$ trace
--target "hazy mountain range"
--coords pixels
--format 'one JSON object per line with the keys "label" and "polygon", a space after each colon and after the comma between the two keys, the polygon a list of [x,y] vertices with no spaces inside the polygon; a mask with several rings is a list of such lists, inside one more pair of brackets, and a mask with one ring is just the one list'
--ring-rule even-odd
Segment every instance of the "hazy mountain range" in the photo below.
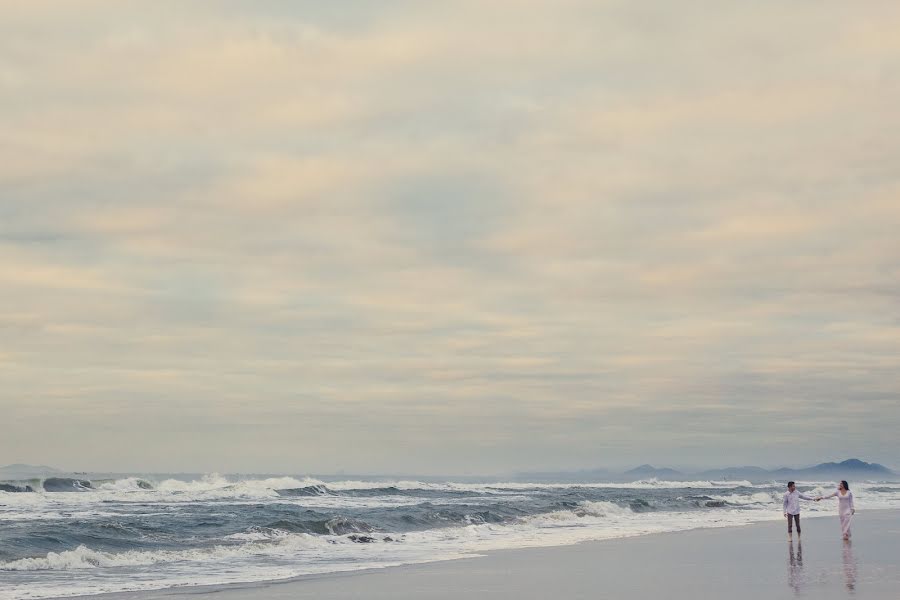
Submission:
{"label": "hazy mountain range", "polygon": [[621,473],[602,469],[557,473],[546,472],[540,473],[523,473],[518,475],[516,479],[546,481],[630,481],[651,479],[675,481],[692,480],[747,480],[755,482],[762,481],[844,479],[875,479],[880,480],[900,477],[897,473],[880,464],[867,462],[857,459],[848,459],[838,463],[831,462],[800,468],[781,468],[769,470],[755,466],[744,466],[684,472],[669,468],[659,468],[646,464]]}
{"label": "hazy mountain range", "polygon": [[40,465],[12,464],[4,467],[0,467],[0,478],[5,479],[23,479],[40,478],[49,475],[53,475],[61,473],[61,471],[52,467]]}
{"label": "hazy mountain range", "polygon": [[[830,462],[802,468],[781,468],[770,470],[755,466],[745,466],[697,471],[680,471],[670,468],[660,468],[647,464],[622,472],[600,469],[560,472],[542,472],[520,473],[513,477],[519,481],[553,482],[627,482],[652,479],[673,481],[692,480],[747,480],[755,482],[765,481],[810,480],[867,479],[882,480],[889,479],[900,480],[900,474],[880,464],[867,462],[857,459],[848,459],[838,463]],[[49,466],[17,464],[0,467],[0,480],[22,480],[61,475],[64,471]],[[477,478],[488,482],[491,478]],[[435,480],[439,478],[429,477],[424,479]],[[365,476],[353,476],[360,479]]]}

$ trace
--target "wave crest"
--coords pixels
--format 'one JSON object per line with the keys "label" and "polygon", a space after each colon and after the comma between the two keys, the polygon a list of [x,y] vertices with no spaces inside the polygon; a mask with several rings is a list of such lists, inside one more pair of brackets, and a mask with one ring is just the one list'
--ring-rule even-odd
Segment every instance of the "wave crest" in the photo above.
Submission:
{"label": "wave crest", "polygon": [[237,545],[221,545],[209,548],[182,550],[141,551],[136,550],[114,553],[95,550],[82,544],[72,551],[52,552],[41,558],[24,558],[0,564],[0,571],[45,571],[72,570],[119,567],[149,566],[158,564],[180,562],[204,562],[254,556],[279,556],[303,549],[325,547],[329,542],[316,536],[302,533],[273,537],[270,542],[258,541]]}

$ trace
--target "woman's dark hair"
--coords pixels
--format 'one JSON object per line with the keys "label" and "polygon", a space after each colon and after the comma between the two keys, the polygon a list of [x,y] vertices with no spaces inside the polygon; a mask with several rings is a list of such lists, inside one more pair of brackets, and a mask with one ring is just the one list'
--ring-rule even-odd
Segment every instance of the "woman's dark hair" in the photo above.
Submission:
{"label": "woman's dark hair", "polygon": [[845,490],[849,491],[850,490],[848,482],[845,480],[841,480],[841,482],[840,482]]}

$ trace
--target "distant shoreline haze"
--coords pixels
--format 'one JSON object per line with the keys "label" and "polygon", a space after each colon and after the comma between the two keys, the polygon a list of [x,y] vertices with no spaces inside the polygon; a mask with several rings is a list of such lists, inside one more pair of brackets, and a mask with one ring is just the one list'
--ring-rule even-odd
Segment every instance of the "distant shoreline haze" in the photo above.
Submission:
{"label": "distant shoreline haze", "polygon": [[[325,480],[351,479],[415,479],[425,481],[494,481],[509,479],[514,481],[597,482],[607,481],[612,482],[645,480],[650,479],[676,481],[701,480],[739,480],[762,481],[795,479],[823,480],[837,477],[877,479],[881,477],[899,476],[897,472],[881,464],[853,458],[837,462],[828,462],[806,467],[782,467],[774,469],[767,469],[756,466],[740,466],[700,470],[682,470],[645,464],[623,471],[601,468],[572,471],[539,471],[490,476],[398,474],[308,473],[264,472],[254,473],[228,473],[235,476],[264,475],[278,476],[287,475],[307,475]],[[183,472],[160,472],[128,471],[122,472],[82,470],[68,471],[44,465],[14,464],[0,467],[0,479],[16,480],[66,475],[101,476],[110,477],[122,475],[174,475],[188,477],[202,477],[205,473]]]}

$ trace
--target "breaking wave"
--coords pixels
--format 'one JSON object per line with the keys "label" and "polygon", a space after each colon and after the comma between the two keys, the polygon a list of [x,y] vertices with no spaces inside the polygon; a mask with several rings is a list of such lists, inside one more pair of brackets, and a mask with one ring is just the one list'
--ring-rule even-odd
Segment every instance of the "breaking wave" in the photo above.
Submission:
{"label": "breaking wave", "polygon": [[[325,481],[309,477],[230,477],[214,474],[194,478],[135,476],[103,479],[69,478],[5,482],[0,491],[0,599],[31,599],[177,586],[266,580],[316,573],[389,566],[467,556],[494,549],[548,546],[695,528],[732,526],[781,517],[782,486],[741,481],[669,481],[645,480],[623,483],[422,482],[413,480]],[[858,505],[870,508],[900,508],[900,485],[888,482],[860,483],[854,487]],[[832,482],[800,484],[802,490],[815,496],[832,491]],[[803,509],[810,513],[834,511],[831,505],[808,503]]]}

